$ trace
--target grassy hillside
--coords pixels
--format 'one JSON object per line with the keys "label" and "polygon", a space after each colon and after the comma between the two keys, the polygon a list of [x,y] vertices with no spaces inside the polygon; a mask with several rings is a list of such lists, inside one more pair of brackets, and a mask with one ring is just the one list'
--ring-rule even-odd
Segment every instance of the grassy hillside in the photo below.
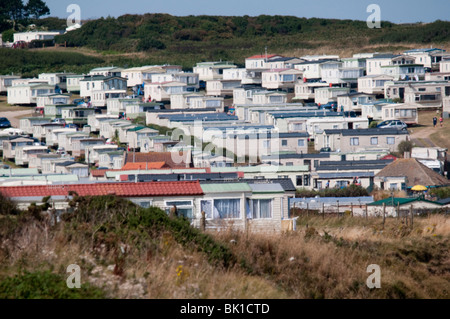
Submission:
{"label": "grassy hillside", "polygon": [[89,56],[74,52],[61,52],[37,51],[0,48],[0,74],[22,74],[23,77],[37,77],[39,73],[46,72],[60,72],[64,71],[69,72],[85,72],[105,62],[102,58]]}
{"label": "grassy hillside", "polygon": [[[11,52],[0,50],[0,74],[22,73],[26,76],[35,75],[40,72],[62,71],[83,72],[94,66],[113,65],[124,67],[130,67],[148,64],[177,64],[189,71],[198,61],[227,60],[243,66],[246,57],[256,54],[263,54],[267,46],[268,52],[291,56],[300,56],[310,54],[337,54],[344,58],[358,52],[400,52],[412,48],[435,46],[450,50],[450,22],[438,21],[432,23],[399,25],[388,22],[382,22],[382,29],[369,29],[364,21],[307,18],[300,18],[289,16],[271,16],[263,15],[255,17],[199,16],[178,17],[165,14],[146,14],[144,15],[126,15],[116,18],[103,18],[84,22],[82,28],[57,37],[56,42],[64,47],[27,50],[15,50]],[[39,28],[50,29],[61,29],[66,21],[56,18],[47,18],[34,21]]]}
{"label": "grassy hillside", "polygon": [[[379,219],[303,217],[299,219],[298,232],[279,235],[246,235],[231,231],[206,234],[190,227],[188,222],[181,219],[169,219],[164,212],[156,208],[141,209],[126,201],[111,196],[76,198],[71,202],[76,212],[63,216],[62,222],[53,227],[40,213],[45,207],[31,207],[28,212],[18,214],[8,200],[0,197],[0,298],[105,298],[187,298],[192,299],[215,298],[267,299],[286,298],[448,298],[450,294],[449,241],[450,225],[448,217],[437,215],[415,219],[413,230],[396,219],[388,219],[384,231]],[[82,290],[73,294],[65,289],[66,267],[74,263],[81,267]],[[381,289],[368,289],[365,283],[369,275],[366,270],[369,264],[378,264],[381,268]]]}
{"label": "grassy hillside", "polygon": [[266,46],[270,52],[290,52],[300,49],[312,49],[322,54],[323,47],[330,47],[335,49],[352,47],[361,49],[365,47],[393,49],[412,44],[426,45],[435,44],[444,44],[450,40],[450,22],[438,21],[427,24],[418,24],[399,25],[383,21],[381,29],[369,29],[364,21],[307,18],[299,18],[291,16],[271,16],[263,15],[255,17],[197,16],[177,17],[165,14],[146,14],[144,15],[126,15],[116,18],[103,18],[85,23],[81,29],[56,37],[58,43],[79,47],[83,46],[100,51],[133,52],[139,51],[148,52],[155,63],[177,63],[189,68],[196,62],[204,60],[230,60],[242,65],[246,56],[263,53]]}

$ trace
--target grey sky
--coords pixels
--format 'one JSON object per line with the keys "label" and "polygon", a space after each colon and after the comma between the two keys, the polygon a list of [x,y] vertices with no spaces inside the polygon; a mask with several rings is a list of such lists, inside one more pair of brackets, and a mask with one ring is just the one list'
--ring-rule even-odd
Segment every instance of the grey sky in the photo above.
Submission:
{"label": "grey sky", "polygon": [[82,19],[87,19],[111,16],[116,17],[124,14],[165,13],[177,16],[196,15],[220,15],[241,16],[245,15],[254,16],[262,14],[271,15],[291,15],[299,17],[312,17],[361,20],[365,21],[370,14],[366,12],[367,5],[374,3],[379,5],[381,9],[381,19],[397,23],[422,22],[431,22],[438,19],[450,21],[450,0],[444,0],[318,0],[223,0],[219,1],[213,0],[166,0],[160,1],[152,0],[148,1],[136,0],[44,0],[47,4],[51,11],[51,16],[57,16],[63,18],[67,18],[69,14],[65,10],[70,3],[78,4],[81,9]]}

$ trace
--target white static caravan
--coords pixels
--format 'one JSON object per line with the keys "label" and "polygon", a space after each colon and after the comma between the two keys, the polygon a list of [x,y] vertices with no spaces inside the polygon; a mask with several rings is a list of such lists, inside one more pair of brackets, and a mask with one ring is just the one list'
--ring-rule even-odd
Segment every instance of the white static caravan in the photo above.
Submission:
{"label": "white static caravan", "polygon": [[418,124],[418,109],[417,105],[413,105],[405,103],[401,104],[390,104],[383,107],[382,114],[382,121],[389,120],[400,120],[409,125],[413,125]]}
{"label": "white static caravan", "polygon": [[294,69],[275,69],[262,72],[262,87],[269,89],[294,89],[296,83],[302,80],[303,73],[301,71]]}
{"label": "white static caravan", "polygon": [[14,42],[23,41],[29,43],[34,40],[53,40],[56,36],[61,34],[61,32],[55,31],[32,31],[28,32],[22,32],[14,33]]}
{"label": "white static caravan", "polygon": [[144,66],[125,69],[121,72],[121,76],[127,79],[127,87],[133,87],[137,85],[141,85],[145,81],[151,80],[152,73],[153,74],[165,73],[165,69],[160,66]]}
{"label": "white static caravan", "polygon": [[216,80],[223,79],[223,71],[226,69],[233,69],[238,67],[232,63],[226,62],[200,62],[193,68],[193,72],[199,75],[199,80],[201,81]]}
{"label": "white static caravan", "polygon": [[7,88],[7,103],[14,105],[29,105],[37,103],[37,97],[41,95],[55,94],[55,86],[44,83],[34,82],[24,84],[18,85],[14,85]]}
{"label": "white static caravan", "polygon": [[109,98],[106,100],[107,110],[107,114],[116,115],[118,116],[119,114],[124,112],[129,113],[126,110],[127,106],[132,105],[137,105],[142,102],[141,101],[140,99],[136,98]]}
{"label": "white static caravan", "polygon": [[80,94],[80,81],[84,79],[85,77],[84,73],[83,75],[68,75],[67,77],[66,84],[66,88],[67,92],[72,93],[72,92]]}
{"label": "white static caravan", "polygon": [[38,154],[47,154],[49,149],[45,146],[26,146],[24,147],[19,147],[16,149],[15,164],[18,165],[28,165],[29,162],[31,158],[36,156]]}
{"label": "white static caravan", "polygon": [[20,79],[20,76],[8,75],[1,75],[0,78],[0,92],[7,92],[7,88],[11,86],[12,86],[12,81],[18,79]]}
{"label": "white static caravan", "polygon": [[103,107],[107,106],[107,100],[110,99],[124,99],[127,95],[127,91],[125,90],[118,90],[115,89],[111,90],[105,90],[93,91],[92,94],[91,98],[92,106],[95,107]]}
{"label": "white static caravan", "polygon": [[145,101],[155,101],[159,102],[166,101],[170,101],[170,96],[173,94],[178,94],[186,92],[187,84],[180,82],[169,82],[159,83],[145,82],[145,86],[144,88],[145,96],[144,94]]}
{"label": "white static caravan", "polygon": [[46,106],[47,105],[65,105],[69,104],[70,100],[70,94],[44,94],[46,95],[41,95],[37,97],[36,101],[36,106],[40,108],[42,108]]}

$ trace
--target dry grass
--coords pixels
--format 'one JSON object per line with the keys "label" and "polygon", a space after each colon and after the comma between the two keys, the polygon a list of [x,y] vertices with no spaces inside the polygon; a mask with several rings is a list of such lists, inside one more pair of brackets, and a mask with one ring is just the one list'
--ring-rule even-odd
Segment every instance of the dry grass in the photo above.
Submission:
{"label": "dry grass", "polygon": [[[66,231],[63,223],[54,228],[43,222],[29,221],[19,227],[7,224],[7,219],[2,220],[0,231],[0,277],[15,274],[20,269],[36,270],[49,269],[63,274],[69,264],[79,264],[82,270],[82,283],[87,281],[106,290],[109,296],[117,298],[188,299],[238,298],[242,299],[313,298],[450,298],[450,222],[448,217],[443,215],[431,215],[414,219],[414,229],[406,228],[403,220],[388,218],[383,230],[380,218],[328,217],[324,219],[318,216],[300,217],[297,231],[292,233],[267,235],[238,233],[231,231],[211,234],[215,240],[228,246],[236,258],[236,264],[228,268],[211,264],[206,255],[189,246],[181,246],[170,231],[136,242],[129,239],[133,234],[125,232],[120,241],[120,251],[107,249],[108,237],[100,247],[94,244],[92,234],[82,235],[76,240]],[[370,289],[365,285],[369,274],[366,270],[370,264],[378,264],[381,268],[381,289]],[[2,236],[5,228],[14,229],[13,236]],[[76,231],[83,234],[89,226],[80,224]]]}

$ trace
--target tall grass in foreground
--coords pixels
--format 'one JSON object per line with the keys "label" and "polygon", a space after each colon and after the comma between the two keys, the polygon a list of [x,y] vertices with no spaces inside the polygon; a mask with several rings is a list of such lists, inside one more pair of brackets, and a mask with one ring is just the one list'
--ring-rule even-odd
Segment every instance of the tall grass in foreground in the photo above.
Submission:
{"label": "tall grass in foreground", "polygon": [[[94,295],[116,298],[239,298],[248,299],[307,298],[450,298],[450,246],[449,242],[450,224],[448,217],[439,214],[414,219],[414,228],[405,227],[401,220],[388,218],[383,230],[380,219],[349,217],[326,217],[309,216],[299,218],[298,231],[285,234],[246,234],[232,231],[205,234],[193,229],[182,220],[171,220],[159,209],[143,210],[128,202],[108,196],[103,198],[81,199],[73,203],[79,214],[66,217],[60,224],[53,226],[45,219],[24,213],[17,215],[0,215],[0,296],[15,297],[7,288],[17,274],[32,274],[22,278],[25,288],[29,283],[26,278],[47,278],[49,272],[65,279],[67,265],[78,264],[81,268],[81,283],[88,289],[81,298]],[[381,289],[370,289],[366,287],[367,267],[370,263],[381,266]]]}

